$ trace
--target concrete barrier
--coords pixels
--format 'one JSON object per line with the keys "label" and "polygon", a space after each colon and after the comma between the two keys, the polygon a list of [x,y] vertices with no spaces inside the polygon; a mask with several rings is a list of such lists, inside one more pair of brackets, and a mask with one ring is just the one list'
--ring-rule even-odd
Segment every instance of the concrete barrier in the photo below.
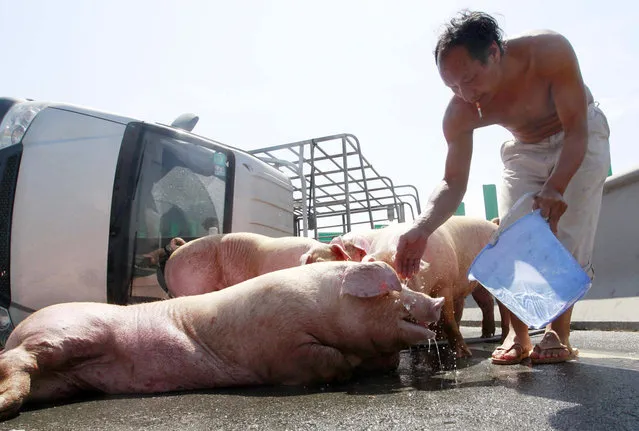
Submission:
{"label": "concrete barrier", "polygon": [[639,329],[639,167],[632,170],[611,176],[606,180],[601,211],[594,248],[593,261],[595,276],[592,287],[582,300],[575,305],[573,315],[573,326],[578,328],[599,327],[608,327],[612,329]]}

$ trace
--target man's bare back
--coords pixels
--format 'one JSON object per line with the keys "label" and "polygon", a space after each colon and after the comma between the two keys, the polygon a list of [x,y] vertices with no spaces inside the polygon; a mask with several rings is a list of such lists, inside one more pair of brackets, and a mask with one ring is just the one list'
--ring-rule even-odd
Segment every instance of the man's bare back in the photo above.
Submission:
{"label": "man's bare back", "polygon": [[[536,31],[505,40],[505,53],[502,58],[503,78],[496,93],[483,97],[478,100],[482,115],[480,119],[477,107],[456,94],[451,100],[446,117],[455,118],[448,125],[457,130],[470,130],[495,124],[503,126],[510,131],[517,140],[526,143],[538,142],[561,131],[563,127],[557,111],[551,91],[551,76],[563,73],[562,69],[568,63],[576,60],[570,46],[564,37],[552,31]],[[593,102],[593,98],[589,89],[584,85],[588,105]],[[473,79],[472,73],[468,78]]]}

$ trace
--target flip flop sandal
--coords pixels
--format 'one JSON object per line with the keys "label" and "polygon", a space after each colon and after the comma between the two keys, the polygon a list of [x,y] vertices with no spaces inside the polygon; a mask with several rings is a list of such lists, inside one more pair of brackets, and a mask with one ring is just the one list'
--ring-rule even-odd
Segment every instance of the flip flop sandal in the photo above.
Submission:
{"label": "flip flop sandal", "polygon": [[[537,358],[531,357],[532,364],[551,364],[565,362],[577,359],[579,352],[577,348],[573,348],[569,355],[565,357],[555,357]],[[553,348],[539,349],[541,351],[545,350],[548,351],[554,349],[564,349],[568,350],[568,347],[551,347]]]}
{"label": "flip flop sandal", "polygon": [[492,356],[492,363],[498,365],[512,365],[521,363],[521,361],[529,357],[529,352],[524,350],[523,346],[518,343],[514,343],[510,348],[506,349],[499,347],[494,351],[503,351],[502,357],[504,356],[504,354],[514,349],[518,354],[516,357],[502,358],[496,357]]}

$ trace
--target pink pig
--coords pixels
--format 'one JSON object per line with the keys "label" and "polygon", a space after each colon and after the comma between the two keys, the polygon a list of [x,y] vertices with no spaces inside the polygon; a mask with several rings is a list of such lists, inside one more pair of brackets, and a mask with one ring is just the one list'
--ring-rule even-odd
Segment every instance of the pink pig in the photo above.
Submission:
{"label": "pink pig", "polygon": [[348,261],[348,256],[339,245],[327,245],[311,238],[301,237],[285,237],[275,238],[253,233],[231,233],[203,237],[181,246],[172,254],[165,266],[164,275],[169,292],[175,297],[200,294],[220,290],[263,274],[273,271],[316,262],[329,261]]}
{"label": "pink pig", "polygon": [[25,401],[64,398],[88,389],[110,394],[149,393],[260,384],[312,384],[347,379],[355,368],[387,367],[389,359],[408,346],[433,338],[435,334],[426,328],[427,323],[438,320],[443,301],[402,287],[394,270],[385,263],[324,262],[267,273],[224,290],[201,295],[127,306],[93,303],[68,303],[49,306],[34,313],[18,325],[7,341],[6,350],[0,353],[0,418],[15,415]]}
{"label": "pink pig", "polygon": [[[442,314],[443,329],[452,348],[458,357],[472,356],[459,330],[465,299],[471,292],[484,314],[482,333],[486,336],[495,331],[493,297],[476,282],[470,283],[467,278],[467,273],[473,260],[490,239],[497,228],[496,224],[479,218],[460,216],[453,216],[429,237],[420,272],[408,282],[408,287],[432,296],[445,298]],[[331,243],[342,247],[353,261],[365,261],[380,260],[393,265],[399,237],[412,225],[408,223],[392,224],[382,229],[351,232],[333,239]]]}

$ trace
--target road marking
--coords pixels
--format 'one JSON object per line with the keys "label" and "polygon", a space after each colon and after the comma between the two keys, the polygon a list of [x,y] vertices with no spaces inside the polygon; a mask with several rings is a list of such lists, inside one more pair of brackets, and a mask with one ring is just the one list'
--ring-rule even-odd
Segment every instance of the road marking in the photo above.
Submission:
{"label": "road marking", "polygon": [[[603,352],[588,350],[584,350],[578,347],[579,353],[577,358],[602,359],[623,359],[639,361],[639,355],[631,353],[613,352]],[[470,347],[473,349],[492,352],[495,348],[494,346],[486,344],[475,344]]]}
{"label": "road marking", "polygon": [[579,353],[578,357],[584,358],[603,359],[622,359],[639,360],[639,357],[632,354],[626,353],[614,353],[616,352],[605,353],[593,351],[585,351],[579,348]]}

